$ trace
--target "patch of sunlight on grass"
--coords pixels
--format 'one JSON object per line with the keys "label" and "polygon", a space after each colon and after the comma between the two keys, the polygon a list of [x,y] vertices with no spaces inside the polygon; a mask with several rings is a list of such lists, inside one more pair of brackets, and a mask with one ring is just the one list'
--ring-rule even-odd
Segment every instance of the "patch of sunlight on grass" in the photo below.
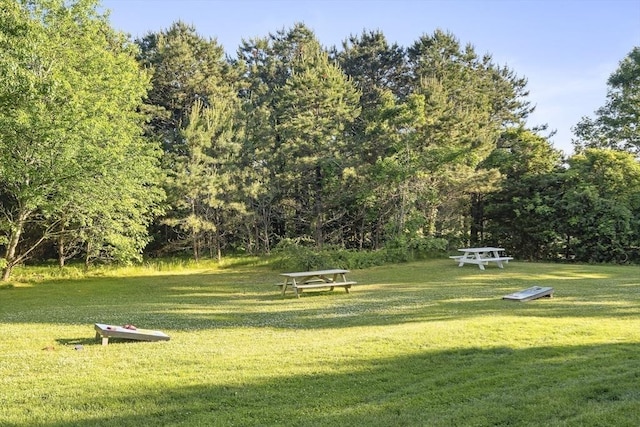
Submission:
{"label": "patch of sunlight on grass", "polygon": [[482,298],[460,297],[450,299],[446,299],[440,300],[443,302],[450,303],[454,303],[475,302],[485,302],[489,300],[496,300],[495,296],[490,296]]}
{"label": "patch of sunlight on grass", "polygon": [[574,297],[563,297],[563,302],[571,302],[572,305],[577,306],[586,306],[609,307],[633,307],[638,308],[639,306],[638,302],[634,302],[615,300],[607,300],[599,299],[596,301],[587,301]]}
{"label": "patch of sunlight on grass", "polygon": [[[640,301],[628,282],[637,283],[637,268],[514,263],[503,269],[459,268],[439,260],[352,271],[358,284],[350,292],[305,292],[299,299],[290,294],[283,297],[273,285],[279,281],[278,273],[242,259],[223,268],[213,264],[196,265],[174,260],[145,269],[104,270],[105,277],[80,280],[42,279],[34,287],[0,290],[0,423],[15,426],[243,425],[340,426],[486,425],[563,426],[640,425],[637,411],[639,368],[635,362],[640,341]],[[170,342],[146,343],[114,340],[104,347],[94,339],[93,321],[127,323],[168,333]],[[553,298],[522,303],[501,301],[506,290],[526,288],[542,279],[557,290]]]}
{"label": "patch of sunlight on grass", "polygon": [[[592,272],[580,272],[564,271],[560,273],[538,273],[533,276],[529,273],[518,273],[508,272],[501,273],[506,278],[520,280],[525,280],[529,282],[550,281],[555,281],[593,279],[607,279],[611,277],[610,275]],[[486,281],[487,277],[485,273],[480,273],[459,278],[456,280],[463,280],[469,282]]]}

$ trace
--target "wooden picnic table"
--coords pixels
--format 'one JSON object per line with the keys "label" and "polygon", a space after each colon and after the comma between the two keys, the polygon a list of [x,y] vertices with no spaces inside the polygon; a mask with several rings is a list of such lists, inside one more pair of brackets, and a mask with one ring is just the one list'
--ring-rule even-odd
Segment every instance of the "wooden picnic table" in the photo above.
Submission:
{"label": "wooden picnic table", "polygon": [[346,275],[350,270],[338,269],[298,272],[282,273],[281,276],[284,276],[284,282],[278,285],[282,290],[283,297],[289,285],[295,291],[296,297],[300,298],[300,295],[304,289],[315,288],[330,288],[331,292],[336,287],[343,287],[348,294],[351,286],[357,284],[357,282],[347,280]]}
{"label": "wooden picnic table", "polygon": [[491,262],[495,262],[499,268],[503,268],[503,262],[508,264],[508,261],[513,259],[512,257],[504,256],[499,253],[504,252],[505,248],[489,247],[480,247],[476,248],[466,248],[458,249],[458,251],[463,252],[463,255],[449,257],[457,261],[461,268],[465,263],[478,265],[481,270],[485,270],[484,266]]}

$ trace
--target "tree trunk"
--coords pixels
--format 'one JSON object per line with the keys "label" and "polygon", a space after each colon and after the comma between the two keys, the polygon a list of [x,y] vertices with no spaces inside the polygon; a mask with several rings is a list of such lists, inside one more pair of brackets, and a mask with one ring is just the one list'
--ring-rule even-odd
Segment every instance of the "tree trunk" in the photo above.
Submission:
{"label": "tree trunk", "polygon": [[270,254],[269,227],[270,219],[271,215],[267,213],[267,208],[263,206],[262,219],[262,229],[264,245],[264,250],[266,254]]}
{"label": "tree trunk", "polygon": [[2,281],[9,281],[13,268],[19,261],[16,255],[17,247],[20,241],[21,235],[23,231],[26,220],[30,216],[30,211],[20,211],[18,214],[18,218],[12,231],[10,234],[5,256],[6,266],[3,268]]}
{"label": "tree trunk", "polygon": [[90,266],[91,248],[92,250],[91,243],[89,242],[87,242],[87,247],[85,256],[85,260],[84,267],[85,271],[88,271]]}
{"label": "tree trunk", "polygon": [[14,265],[6,265],[3,270],[2,281],[8,281],[10,278],[13,266]]}
{"label": "tree trunk", "polygon": [[[197,263],[199,260],[199,253],[198,234],[195,225],[191,227],[192,239],[192,246],[194,259]],[[193,218],[197,218],[196,210],[195,199],[191,199],[191,211]]]}
{"label": "tree trunk", "polygon": [[199,260],[199,252],[198,237],[198,233],[194,231],[192,231],[192,244],[194,259],[197,263]]}
{"label": "tree trunk", "polygon": [[470,240],[472,246],[476,246],[481,243],[484,239],[483,232],[483,204],[482,195],[478,193],[473,193],[471,196],[471,219]]}
{"label": "tree trunk", "polygon": [[400,185],[400,203],[397,212],[396,237],[400,237],[404,229],[406,213],[406,206],[407,202],[406,191],[406,187],[404,183]]}
{"label": "tree trunk", "polygon": [[216,229],[216,243],[217,259],[218,263],[220,263],[222,258],[221,249],[221,237],[218,231]]}
{"label": "tree trunk", "polygon": [[65,254],[64,256],[65,249],[65,245],[64,240],[61,236],[58,240],[58,261],[59,267],[60,269],[64,268],[65,262]]}
{"label": "tree trunk", "polygon": [[315,194],[314,201],[314,236],[316,241],[316,245],[321,249],[323,245],[323,230],[324,226],[323,221],[322,187],[322,172],[320,166],[316,167],[315,175],[314,190]]}
{"label": "tree trunk", "polygon": [[438,210],[438,206],[435,204],[429,204],[425,214],[427,222],[426,227],[426,235],[433,238],[436,234],[437,230]]}

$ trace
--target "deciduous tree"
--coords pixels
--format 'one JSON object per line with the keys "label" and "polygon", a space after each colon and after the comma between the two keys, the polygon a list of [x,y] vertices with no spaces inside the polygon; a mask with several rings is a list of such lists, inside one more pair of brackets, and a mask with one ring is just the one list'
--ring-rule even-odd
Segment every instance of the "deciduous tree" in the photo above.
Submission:
{"label": "deciduous tree", "polygon": [[636,46],[631,51],[620,63],[618,68],[607,80],[608,89],[605,105],[595,111],[595,118],[583,117],[573,130],[577,138],[573,141],[578,152],[587,147],[602,148],[613,148],[623,150],[640,155],[640,47]]}
{"label": "deciduous tree", "polygon": [[[145,240],[144,223],[162,194],[153,189],[156,176],[155,147],[140,137],[144,118],[138,110],[150,79],[135,61],[135,48],[124,35],[113,30],[105,16],[98,14],[95,0],[64,1],[60,0],[3,0],[0,12],[0,133],[0,190],[3,202],[0,229],[4,236],[4,280],[8,279],[14,266],[24,260],[41,244],[71,230],[89,229],[94,243],[119,249],[123,258],[139,256]],[[96,221],[106,218],[111,230],[95,227]],[[125,218],[136,222],[135,232],[126,231]],[[108,200],[120,200],[117,204]]]}

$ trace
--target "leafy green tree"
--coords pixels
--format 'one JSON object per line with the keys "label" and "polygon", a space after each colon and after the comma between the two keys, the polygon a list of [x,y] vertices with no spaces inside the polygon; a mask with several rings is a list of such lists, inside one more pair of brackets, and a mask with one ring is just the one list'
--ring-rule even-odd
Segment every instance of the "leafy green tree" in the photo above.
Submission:
{"label": "leafy green tree", "polygon": [[587,149],[582,153],[577,154],[569,159],[569,168],[566,180],[572,184],[567,187],[559,200],[561,216],[564,220],[561,225],[561,230],[566,236],[568,253],[574,255],[578,261],[607,262],[625,259],[629,248],[640,246],[640,164],[632,154],[609,149]]}
{"label": "leafy green tree", "polygon": [[560,246],[564,243],[560,231],[557,201],[563,193],[566,181],[564,171],[561,167],[561,154],[551,146],[548,140],[533,132],[522,127],[507,129],[500,138],[497,147],[482,164],[482,168],[499,170],[501,177],[498,190],[487,194],[478,206],[481,225],[477,227],[483,231],[483,238],[508,249],[511,254],[523,259],[554,259],[562,252]]}
{"label": "leafy green tree", "polygon": [[[135,61],[135,49],[122,34],[111,29],[106,18],[98,13],[96,1],[30,0],[13,1],[3,0],[0,12],[0,97],[0,191],[2,197],[2,218],[0,228],[4,236],[4,281],[9,278],[13,267],[24,260],[41,244],[73,230],[90,229],[93,241],[103,247],[107,245],[124,258],[139,256],[145,240],[143,231],[118,233],[125,228],[118,218],[136,218],[142,225],[162,195],[153,188],[156,177],[155,147],[140,137],[144,118],[138,110],[150,80]],[[117,224],[123,227],[111,229],[109,237],[91,222],[112,214],[110,226]],[[109,198],[122,201],[116,206],[107,202]],[[117,216],[110,208],[117,208]]]}
{"label": "leafy green tree", "polygon": [[[83,254],[87,268],[93,260],[110,260],[119,261],[140,260],[142,251],[150,241],[148,229],[153,219],[163,212],[159,205],[165,196],[160,186],[161,176],[159,165],[159,150],[146,141],[140,140],[138,144],[125,144],[116,150],[102,146],[100,153],[104,158],[94,160],[100,164],[101,174],[94,174],[89,181],[78,182],[64,204],[57,210],[56,219],[55,238],[60,266],[64,265],[65,260],[79,254]],[[108,173],[101,172],[108,169]]]}
{"label": "leafy green tree", "polygon": [[636,46],[631,51],[620,63],[619,67],[608,79],[607,99],[605,105],[595,111],[596,118],[583,117],[579,123],[572,129],[577,138],[573,142],[577,151],[581,151],[585,148],[591,147],[598,148],[613,148],[628,151],[640,155],[640,47]]}

